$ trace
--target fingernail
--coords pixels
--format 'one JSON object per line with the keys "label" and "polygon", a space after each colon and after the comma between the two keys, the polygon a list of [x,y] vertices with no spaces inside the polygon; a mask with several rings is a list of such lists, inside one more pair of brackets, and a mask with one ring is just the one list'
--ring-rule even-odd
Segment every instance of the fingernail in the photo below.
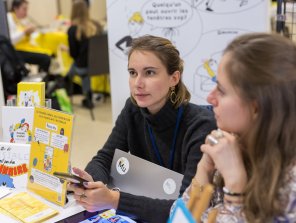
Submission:
{"label": "fingernail", "polygon": [[84,187],[85,186],[88,186],[88,182],[83,182]]}

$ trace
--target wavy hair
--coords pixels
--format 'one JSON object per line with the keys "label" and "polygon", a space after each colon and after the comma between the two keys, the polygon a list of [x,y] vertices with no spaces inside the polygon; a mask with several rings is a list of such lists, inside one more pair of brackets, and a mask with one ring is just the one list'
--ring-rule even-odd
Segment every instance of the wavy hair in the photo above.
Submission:
{"label": "wavy hair", "polygon": [[[176,48],[169,40],[164,38],[150,35],[143,35],[145,36],[133,39],[131,47],[129,51],[128,58],[129,59],[131,55],[134,51],[149,51],[155,54],[160,60],[166,68],[169,75],[173,75],[174,71],[179,71],[181,76],[179,83],[175,87],[176,97],[175,103],[173,103],[175,108],[179,107],[182,103],[188,103],[191,97],[191,95],[187,88],[184,84],[182,80],[183,66],[183,61],[180,57],[179,51]],[[131,99],[134,104],[137,103],[131,95]],[[168,98],[170,93],[168,92]]]}
{"label": "wavy hair", "polygon": [[249,179],[245,190],[244,209],[245,216],[249,222],[270,222],[274,216],[280,215],[287,204],[279,199],[278,194],[280,187],[284,185],[284,175],[295,161],[296,157],[296,125],[295,121],[296,109],[296,47],[294,43],[288,39],[277,34],[255,33],[242,35],[231,42],[225,50],[224,54],[229,54],[231,58],[226,65],[225,69],[228,72],[230,81],[240,95],[243,100],[250,103],[255,103],[257,107],[257,117],[250,130],[241,140],[244,147],[244,159]]}

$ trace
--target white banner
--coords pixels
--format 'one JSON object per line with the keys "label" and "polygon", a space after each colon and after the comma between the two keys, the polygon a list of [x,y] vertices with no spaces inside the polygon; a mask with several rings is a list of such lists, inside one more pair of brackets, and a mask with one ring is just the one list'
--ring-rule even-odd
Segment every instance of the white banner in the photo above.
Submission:
{"label": "white banner", "polygon": [[185,62],[185,67],[183,75],[184,82],[192,94],[191,102],[198,104],[207,104],[206,97],[209,92],[215,85],[217,67],[223,50],[229,41],[238,35],[249,32],[264,32],[269,31],[269,0],[107,0],[108,29],[112,103],[113,121],[115,121],[129,95],[127,64],[127,49],[132,39],[147,34],[162,36],[171,40],[179,50],[182,58]]}

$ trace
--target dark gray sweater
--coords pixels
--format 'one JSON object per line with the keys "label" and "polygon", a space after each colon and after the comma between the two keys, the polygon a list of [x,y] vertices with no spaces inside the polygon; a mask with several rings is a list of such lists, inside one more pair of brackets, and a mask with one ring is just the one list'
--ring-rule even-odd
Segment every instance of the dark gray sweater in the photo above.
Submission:
{"label": "dark gray sweater", "polygon": [[[177,115],[177,109],[173,108],[172,104],[168,101],[164,107],[156,114],[152,115],[148,113],[147,109],[142,109],[136,106],[128,99],[116,122],[111,134],[102,149],[98,151],[97,155],[89,162],[86,168],[87,172],[92,175],[95,181],[102,181],[108,184],[111,164],[114,152],[116,148],[126,151],[128,151],[132,154],[157,164],[160,164],[153,150],[147,127],[148,122],[152,128],[159,151],[166,167],[169,165],[169,154],[173,138]],[[212,130],[216,128],[215,120],[211,111],[194,104],[190,103],[184,106],[184,110],[177,136],[173,167],[174,171],[184,174],[184,177],[180,191],[180,196],[190,183],[196,171],[198,161],[201,159],[202,154],[200,150],[200,145],[204,143],[206,135]],[[144,222],[148,222],[157,223],[166,222],[168,217],[170,208],[175,200],[163,200],[129,194],[120,191],[120,196],[119,205],[117,211],[127,215],[136,216]]]}

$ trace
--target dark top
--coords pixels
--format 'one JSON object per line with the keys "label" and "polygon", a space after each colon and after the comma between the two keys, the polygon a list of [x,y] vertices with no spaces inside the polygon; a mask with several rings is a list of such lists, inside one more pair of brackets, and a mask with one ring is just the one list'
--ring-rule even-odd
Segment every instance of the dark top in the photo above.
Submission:
{"label": "dark top", "polygon": [[[172,143],[176,120],[178,110],[173,108],[172,104],[168,101],[164,107],[155,115],[149,114],[148,110],[136,106],[128,99],[116,122],[111,134],[102,149],[98,151],[97,155],[87,164],[86,171],[93,176],[94,181],[102,181],[108,184],[110,170],[113,156],[116,148],[129,152],[134,155],[157,164],[160,164],[154,153],[147,128],[147,123],[151,123],[157,146],[166,167],[168,166],[170,148]],[[176,147],[173,166],[173,170],[184,175],[180,192],[180,196],[188,186],[196,172],[197,164],[201,158],[202,154],[200,150],[200,145],[204,143],[206,135],[212,130],[216,128],[215,120],[211,111],[194,104],[190,104],[184,106],[184,110],[179,129],[176,141]],[[175,200],[163,200],[129,194],[124,192],[120,192],[120,198],[117,212],[125,214],[135,216],[145,221],[158,223],[166,221],[168,217],[170,208]]]}
{"label": "dark top", "polygon": [[76,34],[77,26],[73,25],[71,26],[70,26],[67,33],[68,33],[68,37],[69,49],[71,57],[73,58],[75,63],[77,67],[81,67],[85,68],[88,67],[88,45],[89,39],[82,35],[81,40],[79,40],[76,38]]}

